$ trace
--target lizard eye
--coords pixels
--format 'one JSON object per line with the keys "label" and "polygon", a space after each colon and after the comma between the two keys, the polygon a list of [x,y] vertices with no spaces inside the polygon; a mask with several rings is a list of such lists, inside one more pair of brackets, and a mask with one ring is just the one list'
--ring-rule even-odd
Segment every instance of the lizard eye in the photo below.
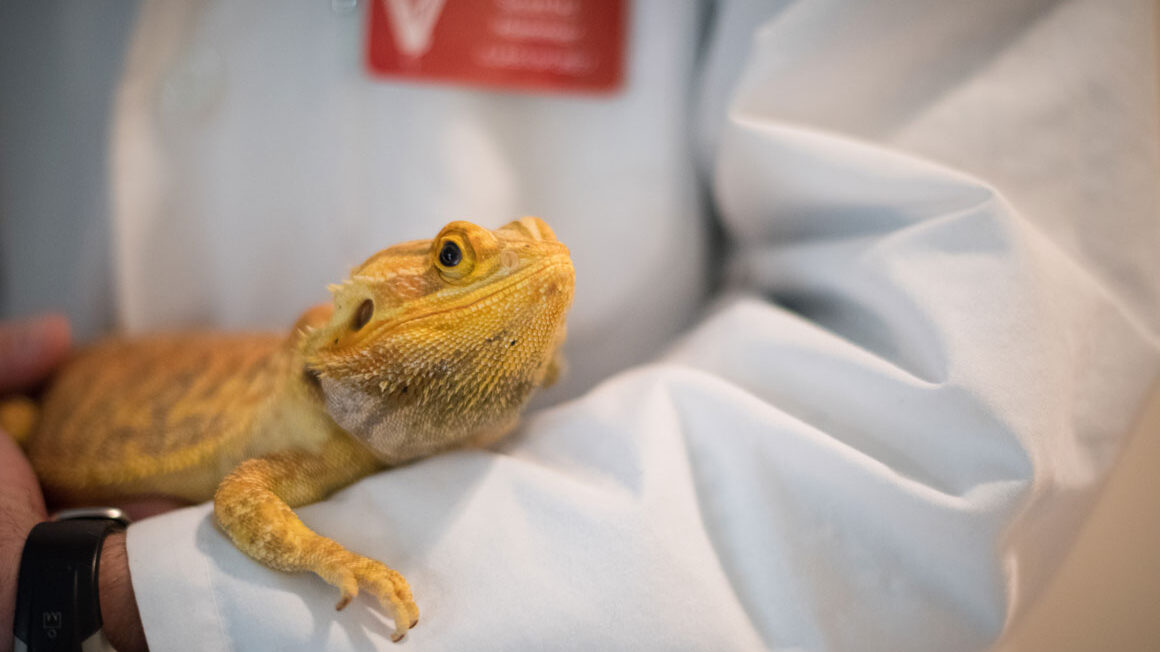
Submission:
{"label": "lizard eye", "polygon": [[457,230],[441,235],[433,241],[431,254],[432,265],[444,281],[453,284],[465,283],[469,281],[477,263],[477,253],[468,235]]}
{"label": "lizard eye", "polygon": [[352,329],[356,331],[364,327],[370,320],[373,314],[374,306],[372,299],[365,299],[360,305],[355,315],[352,325]]}
{"label": "lizard eye", "polygon": [[453,241],[449,240],[444,242],[439,254],[439,262],[445,267],[449,268],[454,267],[460,263],[462,259],[462,251],[458,245]]}

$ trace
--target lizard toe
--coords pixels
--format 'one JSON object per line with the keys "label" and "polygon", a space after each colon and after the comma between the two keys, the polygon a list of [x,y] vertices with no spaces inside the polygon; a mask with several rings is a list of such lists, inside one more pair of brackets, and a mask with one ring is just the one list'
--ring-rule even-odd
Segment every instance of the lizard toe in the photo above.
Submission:
{"label": "lizard toe", "polygon": [[360,558],[352,567],[360,587],[375,596],[384,610],[393,618],[396,630],[392,640],[400,640],[418,619],[419,612],[414,600],[409,586],[401,574],[378,561],[367,558]]}

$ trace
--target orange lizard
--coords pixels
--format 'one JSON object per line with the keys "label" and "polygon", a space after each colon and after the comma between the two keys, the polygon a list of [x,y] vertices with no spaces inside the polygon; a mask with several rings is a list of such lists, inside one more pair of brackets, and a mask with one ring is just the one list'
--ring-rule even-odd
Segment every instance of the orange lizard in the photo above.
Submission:
{"label": "orange lizard", "polygon": [[307,310],[289,336],[199,333],[107,340],[81,352],[55,377],[35,420],[11,402],[2,412],[4,424],[21,439],[48,496],[57,503],[91,503],[144,494],[170,495],[197,502],[213,498],[216,521],[242,551],[269,567],[285,571],[312,571],[341,591],[340,610],[362,589],[374,595],[394,619],[396,641],[418,622],[418,610],[405,578],[381,562],[352,553],[334,541],[309,530],[291,508],[314,502],[370,473],[465,444],[488,445],[511,431],[532,391],[554,380],[563,361],[558,357],[575,278],[568,250],[541,219],[526,216],[493,232],[463,221],[448,223],[435,239],[397,244],[370,257],[342,283],[331,287],[333,302]]}

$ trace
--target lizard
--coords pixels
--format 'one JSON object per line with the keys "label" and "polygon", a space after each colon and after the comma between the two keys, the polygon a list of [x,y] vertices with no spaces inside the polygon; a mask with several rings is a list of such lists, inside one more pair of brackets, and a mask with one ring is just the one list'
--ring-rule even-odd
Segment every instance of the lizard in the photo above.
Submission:
{"label": "lizard", "polygon": [[114,500],[139,495],[167,495],[198,503],[212,499],[215,521],[239,549],[257,561],[282,572],[312,571],[340,591],[337,609],[343,609],[362,589],[373,595],[396,623],[392,639],[398,641],[418,622],[418,609],[405,578],[382,562],[356,554],[308,528],[293,512],[371,473],[463,445],[489,445],[512,431],[533,391],[554,381],[561,369],[566,315],[573,298],[574,271],[569,252],[542,219],[527,216],[492,231],[461,220],[449,223],[433,239],[400,243],[372,255],[331,291],[333,300],[303,312],[289,335],[197,332],[109,338],[82,350],[57,373],[32,419],[24,407],[9,405],[7,425],[22,443],[49,499],[60,504]]}

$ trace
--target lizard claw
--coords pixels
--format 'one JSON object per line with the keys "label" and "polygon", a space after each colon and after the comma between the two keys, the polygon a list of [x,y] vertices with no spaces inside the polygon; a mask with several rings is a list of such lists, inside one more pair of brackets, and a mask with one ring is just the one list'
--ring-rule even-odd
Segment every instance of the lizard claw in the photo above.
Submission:
{"label": "lizard claw", "polygon": [[340,611],[347,607],[357,595],[359,590],[358,583],[355,575],[348,570],[344,568],[339,579],[331,582],[340,588],[341,593],[340,598],[335,607],[336,611]]}
{"label": "lizard claw", "polygon": [[395,631],[391,638],[396,642],[402,639],[418,622],[419,612],[406,581],[398,572],[375,560],[349,553],[345,559],[332,561],[328,572],[319,573],[324,579],[340,588],[341,596],[335,608],[340,611],[349,604],[362,588],[376,597],[383,608],[394,620]]}
{"label": "lizard claw", "polygon": [[[397,642],[403,639],[409,630],[415,627],[418,622],[418,607],[411,598],[409,589],[403,580],[403,591],[389,596],[378,595],[380,603],[385,609],[392,613],[395,625],[395,631],[391,637],[392,641]],[[402,580],[401,575],[397,579]]]}
{"label": "lizard claw", "polygon": [[395,617],[396,628],[390,639],[394,642],[399,642],[404,638],[409,630],[414,628],[418,624],[417,608],[412,601],[409,606],[415,614],[410,620],[410,625],[403,625],[407,620],[400,620],[398,616]]}

